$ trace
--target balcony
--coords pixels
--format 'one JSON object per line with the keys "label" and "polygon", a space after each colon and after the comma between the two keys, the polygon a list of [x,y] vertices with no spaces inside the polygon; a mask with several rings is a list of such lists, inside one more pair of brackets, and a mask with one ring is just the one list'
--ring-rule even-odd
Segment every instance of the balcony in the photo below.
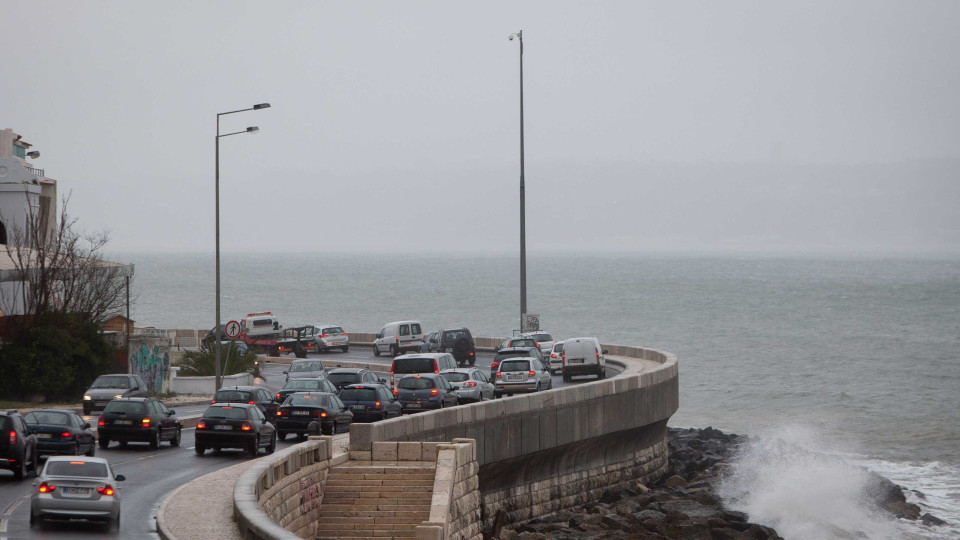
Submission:
{"label": "balcony", "polygon": [[45,173],[44,169],[39,169],[24,165],[24,168],[29,172],[42,178],[45,177]]}

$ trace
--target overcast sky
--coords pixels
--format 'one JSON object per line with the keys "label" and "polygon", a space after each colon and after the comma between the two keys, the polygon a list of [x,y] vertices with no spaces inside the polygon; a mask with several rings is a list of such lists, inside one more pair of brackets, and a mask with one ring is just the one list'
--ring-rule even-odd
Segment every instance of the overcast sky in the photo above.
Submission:
{"label": "overcast sky", "polygon": [[58,181],[60,194],[72,193],[69,210],[87,230],[110,229],[112,251],[212,251],[214,246],[214,149],[216,114],[268,101],[272,108],[222,117],[223,134],[257,124],[261,132],[221,138],[221,242],[226,252],[283,251],[516,251],[519,241],[519,45],[507,35],[523,29],[528,250],[564,250],[576,245],[605,250],[820,250],[960,252],[960,3],[956,2],[462,2],[44,2],[3,2],[0,128],[12,128],[43,154],[34,164]]}

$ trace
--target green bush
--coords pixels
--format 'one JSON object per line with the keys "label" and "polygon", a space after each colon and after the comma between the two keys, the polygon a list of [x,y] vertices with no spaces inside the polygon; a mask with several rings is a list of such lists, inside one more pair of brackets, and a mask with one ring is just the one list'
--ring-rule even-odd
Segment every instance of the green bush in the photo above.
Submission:
{"label": "green bush", "polygon": [[[234,344],[230,346],[222,345],[221,350],[222,375],[229,375],[241,373],[252,372],[256,378],[259,374],[259,366],[257,362],[257,353],[247,349],[241,350]],[[215,349],[203,343],[198,351],[185,351],[178,376],[215,376]]]}

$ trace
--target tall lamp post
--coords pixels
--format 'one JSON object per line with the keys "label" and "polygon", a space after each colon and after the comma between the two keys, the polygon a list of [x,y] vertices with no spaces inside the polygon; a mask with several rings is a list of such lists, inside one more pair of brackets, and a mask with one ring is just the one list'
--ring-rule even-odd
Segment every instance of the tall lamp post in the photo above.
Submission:
{"label": "tall lamp post", "polygon": [[521,332],[525,330],[523,318],[527,311],[526,298],[526,266],[525,243],[525,189],[524,166],[524,126],[523,103],[523,51],[522,30],[508,36],[511,41],[516,36],[519,42],[520,60],[520,315],[520,324]]}
{"label": "tall lamp post", "polygon": [[244,130],[225,134],[221,134],[219,128],[221,116],[252,110],[257,110],[271,107],[269,103],[260,103],[249,108],[225,112],[217,114],[217,132],[215,142],[215,154],[216,158],[215,179],[216,260],[216,315],[215,338],[215,390],[220,390],[222,382],[221,359],[221,344],[222,338],[221,313],[220,260],[220,230],[219,207],[219,139],[223,137],[244,133],[256,133],[260,129],[255,126],[249,127]]}

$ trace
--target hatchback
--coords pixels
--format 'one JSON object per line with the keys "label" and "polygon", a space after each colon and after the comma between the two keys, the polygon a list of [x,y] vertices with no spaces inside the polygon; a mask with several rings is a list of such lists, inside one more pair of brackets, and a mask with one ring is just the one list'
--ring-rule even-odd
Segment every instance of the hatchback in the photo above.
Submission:
{"label": "hatchback", "polygon": [[556,341],[553,346],[549,354],[548,364],[550,368],[551,374],[556,375],[562,371],[562,354],[564,347],[564,341]]}
{"label": "hatchback", "polygon": [[499,366],[495,379],[495,392],[497,396],[522,392],[534,392],[552,388],[552,381],[549,370],[539,358],[510,358],[502,361]]}
{"label": "hatchback", "polygon": [[13,471],[15,479],[20,480],[30,471],[36,470],[39,462],[38,443],[37,437],[29,432],[28,426],[21,415],[16,410],[0,411],[0,464],[0,468],[5,468]]}
{"label": "hatchback", "polygon": [[402,412],[402,406],[386,385],[380,384],[355,384],[343,388],[338,396],[352,413],[354,422],[372,422],[400,416]]}
{"label": "hatchback", "polygon": [[284,385],[282,389],[276,394],[275,398],[277,405],[274,409],[273,417],[276,417],[276,408],[282,403],[292,394],[298,392],[326,392],[336,394],[338,391],[335,385],[325,378],[315,378],[313,379],[292,379]]}
{"label": "hatchback", "polygon": [[215,393],[212,404],[223,403],[243,403],[256,405],[267,418],[271,418],[275,415],[277,404],[271,392],[265,388],[257,386],[234,386],[230,387],[223,387]]}
{"label": "hatchback", "polygon": [[26,413],[23,418],[29,429],[37,438],[37,447],[40,454],[83,455],[94,456],[96,448],[96,438],[88,423],[76,413],[72,411],[49,409],[40,409]]}
{"label": "hatchback", "polygon": [[517,336],[516,337],[504,339],[497,348],[498,352],[503,349],[523,347],[535,347],[539,349],[539,345],[536,340],[530,337]]}
{"label": "hatchback", "polygon": [[180,446],[182,426],[174,411],[169,409],[162,403],[154,398],[122,398],[111,401],[106,407],[98,420],[98,443],[101,448],[107,448],[111,441],[118,441],[123,447],[128,442],[146,442],[154,449],[158,448],[162,440],[168,440],[171,446]]}
{"label": "hatchback", "polygon": [[294,360],[291,364],[289,370],[283,372],[286,376],[287,381],[297,378],[314,378],[326,375],[323,363],[319,360],[308,360]]}
{"label": "hatchback", "polygon": [[499,364],[503,360],[508,358],[525,357],[535,358],[540,360],[544,359],[542,354],[538,348],[530,346],[531,347],[524,347],[508,348],[497,351],[491,364],[491,369],[490,378],[495,379]]}
{"label": "hatchback", "polygon": [[552,349],[556,341],[551,334],[543,331],[536,331],[520,334],[520,337],[526,337],[534,339],[541,351],[546,357]]}
{"label": "hatchback", "polygon": [[277,434],[274,426],[269,423],[260,409],[254,404],[211,404],[197,422],[195,436],[195,453],[202,456],[208,447],[218,452],[223,448],[238,448],[244,450],[251,456],[256,456],[260,448],[265,448],[268,454],[275,452],[277,441]]}
{"label": "hatchback", "polygon": [[94,457],[62,456],[49,457],[39,475],[31,471],[30,476],[35,477],[30,509],[30,527],[38,526],[43,519],[84,519],[102,521],[111,525],[114,530],[118,530],[120,525],[121,505],[120,489],[116,484],[125,480],[124,475],[114,475],[111,466],[105,459]]}
{"label": "hatchback", "polygon": [[326,352],[332,349],[338,348],[344,352],[348,352],[350,343],[349,336],[339,325],[321,324],[316,324],[314,337],[317,347],[317,352]]}
{"label": "hatchback", "polygon": [[387,380],[379,378],[372,370],[360,368],[335,368],[328,373],[326,378],[335,385],[338,391],[349,385],[356,384],[385,384]]}
{"label": "hatchback", "polygon": [[394,393],[403,407],[403,412],[418,412],[426,410],[439,409],[458,405],[458,398],[454,390],[460,387],[451,384],[443,377],[438,374],[426,374],[422,375],[408,375],[398,379]]}
{"label": "hatchback", "polygon": [[277,410],[276,424],[280,440],[285,438],[287,433],[295,433],[301,437],[305,437],[310,430],[310,423],[315,422],[319,423],[321,433],[328,434],[334,434],[348,430],[353,418],[353,414],[336,395],[331,393],[305,392],[298,392],[289,396]]}
{"label": "hatchback", "polygon": [[450,383],[459,387],[455,392],[458,396],[459,403],[472,403],[492,399],[495,397],[494,386],[483,372],[483,371],[477,368],[458,368],[441,371],[441,375]]}

